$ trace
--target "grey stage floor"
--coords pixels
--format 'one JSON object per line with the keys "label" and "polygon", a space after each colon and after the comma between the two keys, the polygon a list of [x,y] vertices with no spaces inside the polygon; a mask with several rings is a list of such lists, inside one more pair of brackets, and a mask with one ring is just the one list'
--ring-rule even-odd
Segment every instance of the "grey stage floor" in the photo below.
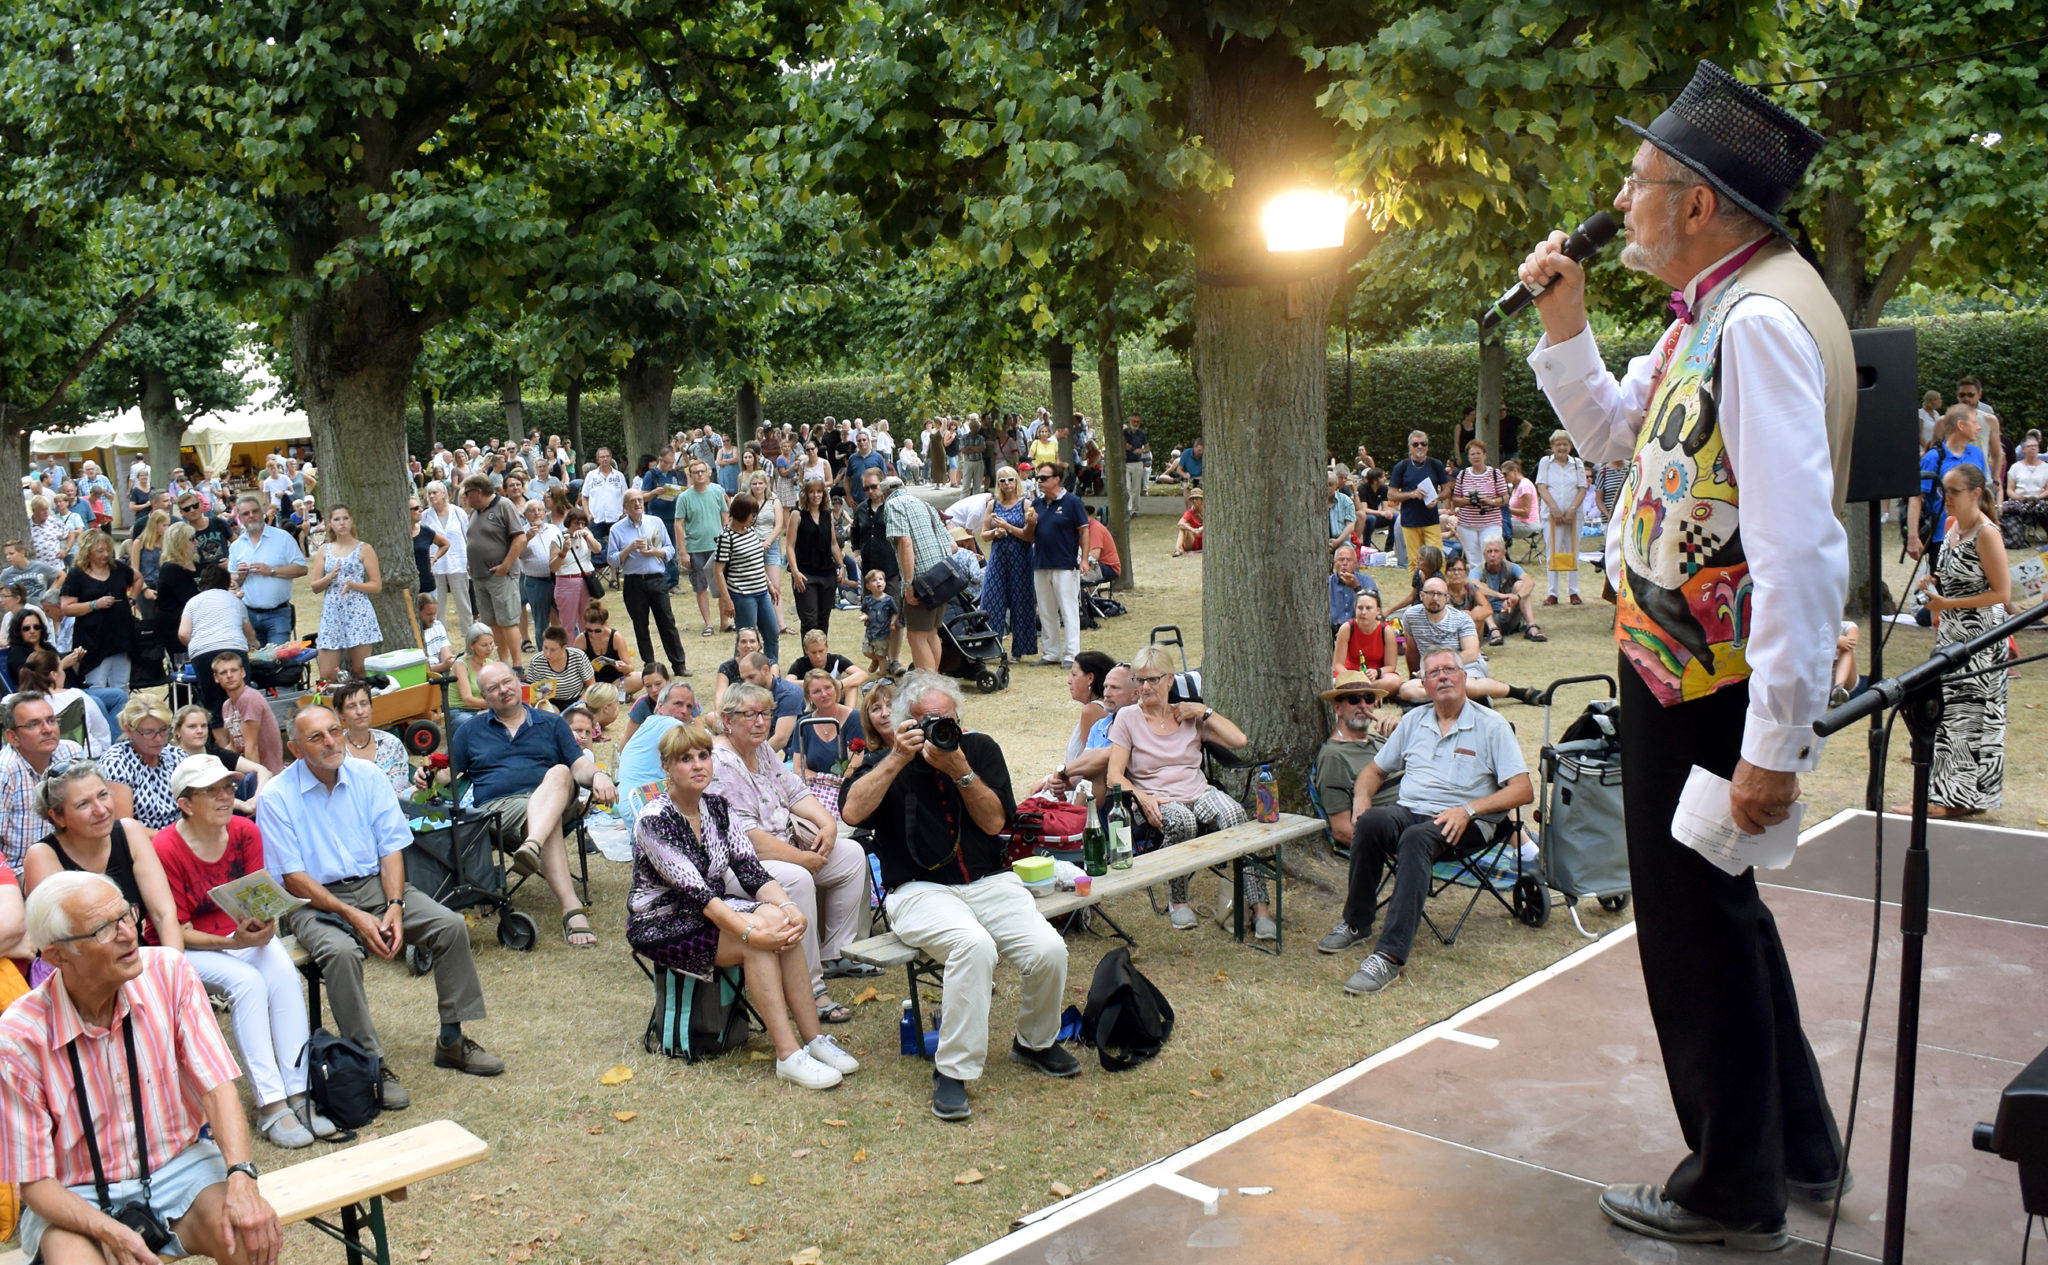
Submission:
{"label": "grey stage floor", "polygon": [[[1625,934],[1207,1143],[1046,1211],[963,1262],[1064,1265],[1220,1260],[1298,1265],[1326,1262],[1691,1262],[1731,1258],[1725,1250],[1657,1244],[1610,1227],[1593,1202],[1606,1182],[1661,1179],[1683,1154],[1644,997],[1633,941]],[[1961,1265],[2017,1261],[2023,1224],[2015,1166],[1970,1148],[1970,1125],[1993,1115],[2002,1087],[2048,1043],[2048,835],[1936,822],[1932,920],[1927,945],[1906,1260]],[[1809,832],[1792,867],[1769,875],[1767,894],[1795,969],[1805,1026],[1845,1126],[1872,924],[1872,817],[1847,813]],[[1844,1200],[1835,1258],[1850,1261],[1879,1255],[1890,1120],[1899,941],[1896,893],[1906,822],[1886,819],[1887,882],[1876,995],[1851,1162],[1860,1183]],[[1795,1243],[1774,1261],[1819,1262],[1826,1217],[1796,1206],[1788,1219]]]}

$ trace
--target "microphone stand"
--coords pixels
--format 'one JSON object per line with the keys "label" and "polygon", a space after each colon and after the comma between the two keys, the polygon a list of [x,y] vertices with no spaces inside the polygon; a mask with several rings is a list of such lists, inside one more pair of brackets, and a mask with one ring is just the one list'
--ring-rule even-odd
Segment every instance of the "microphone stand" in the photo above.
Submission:
{"label": "microphone stand", "polygon": [[[1930,856],[1927,845],[1928,812],[1935,741],[1943,711],[1942,684],[1947,678],[1971,675],[1967,666],[1973,657],[2048,616],[2047,600],[1974,637],[1935,651],[1926,661],[1895,677],[1874,684],[1865,693],[1826,713],[1813,726],[1823,738],[1862,718],[1901,704],[1911,742],[1913,773],[1912,817],[1901,895],[1902,948],[1892,1125],[1882,1261],[1887,1265],[1902,1265],[1903,1255],[1924,951],[1930,908]],[[2035,655],[1994,666],[1998,672],[2048,655]],[[1873,741],[1873,760],[1886,758],[1881,738]]]}

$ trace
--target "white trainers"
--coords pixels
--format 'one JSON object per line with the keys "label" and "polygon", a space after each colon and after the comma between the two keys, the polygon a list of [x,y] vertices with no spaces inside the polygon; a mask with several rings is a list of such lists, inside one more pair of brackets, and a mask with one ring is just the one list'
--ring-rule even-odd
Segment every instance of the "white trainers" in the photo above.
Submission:
{"label": "white trainers", "polygon": [[805,1046],[805,1051],[815,1060],[835,1070],[843,1076],[857,1072],[861,1065],[855,1058],[843,1050],[831,1035],[821,1033]]}
{"label": "white trainers", "polygon": [[778,1079],[788,1080],[805,1088],[816,1090],[830,1089],[841,1083],[843,1076],[839,1071],[811,1055],[806,1048],[800,1048],[788,1058],[776,1060],[775,1068]]}

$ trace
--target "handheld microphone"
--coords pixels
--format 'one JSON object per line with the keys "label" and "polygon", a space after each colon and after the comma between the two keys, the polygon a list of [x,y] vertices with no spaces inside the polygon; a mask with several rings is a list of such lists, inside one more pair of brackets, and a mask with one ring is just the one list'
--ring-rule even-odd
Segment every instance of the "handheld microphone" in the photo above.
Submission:
{"label": "handheld microphone", "polygon": [[[1619,227],[1610,212],[1602,210],[1589,217],[1572,232],[1562,249],[1564,256],[1580,263],[1594,254],[1614,237]],[[1527,308],[1545,287],[1539,286],[1532,288],[1518,282],[1489,307],[1481,311],[1477,318],[1482,334],[1490,332],[1506,319]]]}

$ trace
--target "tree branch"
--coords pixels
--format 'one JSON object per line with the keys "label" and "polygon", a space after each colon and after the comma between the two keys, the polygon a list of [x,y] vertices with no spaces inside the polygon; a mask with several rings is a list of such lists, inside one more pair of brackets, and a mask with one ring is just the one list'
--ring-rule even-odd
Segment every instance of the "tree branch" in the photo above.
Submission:
{"label": "tree branch", "polygon": [[9,417],[10,424],[25,432],[34,428],[46,417],[60,407],[70,387],[99,357],[117,333],[134,319],[157,291],[159,285],[152,285],[147,291],[133,299],[99,335],[65,374],[49,396],[40,404],[28,409],[12,412]]}
{"label": "tree branch", "polygon": [[1865,323],[1874,326],[1881,317],[1884,306],[1895,291],[1905,280],[1918,255],[1929,242],[1929,232],[1923,227],[1899,243],[1887,260],[1870,290],[1866,300]]}

